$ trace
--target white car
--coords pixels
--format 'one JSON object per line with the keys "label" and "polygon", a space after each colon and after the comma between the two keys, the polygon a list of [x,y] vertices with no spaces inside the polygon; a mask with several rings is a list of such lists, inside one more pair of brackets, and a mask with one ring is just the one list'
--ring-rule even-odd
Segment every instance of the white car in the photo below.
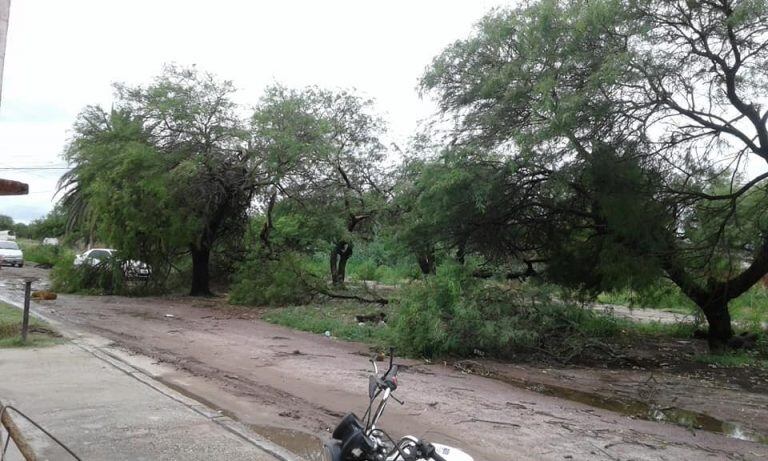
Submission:
{"label": "white car", "polygon": [[[110,259],[117,257],[117,250],[105,248],[93,248],[75,256],[74,265],[79,266],[86,265],[91,267],[95,267]],[[145,279],[150,277],[151,271],[148,265],[144,262],[133,260],[123,261],[121,265],[123,269],[124,273],[127,278],[132,278]]]}
{"label": "white car", "polygon": [[0,240],[0,265],[5,265],[22,267],[24,262],[23,257],[23,252],[15,241],[4,240]]}

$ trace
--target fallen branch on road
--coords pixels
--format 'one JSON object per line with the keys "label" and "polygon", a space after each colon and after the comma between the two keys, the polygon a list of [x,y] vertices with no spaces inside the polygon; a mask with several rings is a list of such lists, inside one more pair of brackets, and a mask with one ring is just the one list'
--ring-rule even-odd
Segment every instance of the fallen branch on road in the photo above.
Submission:
{"label": "fallen branch on road", "polygon": [[331,298],[353,300],[366,303],[373,303],[383,305],[389,304],[389,300],[381,297],[367,298],[352,294],[346,294],[333,292],[328,289],[324,281],[310,275],[313,280],[309,280],[305,277],[306,273],[296,269],[295,273],[306,287],[317,294],[325,295]]}

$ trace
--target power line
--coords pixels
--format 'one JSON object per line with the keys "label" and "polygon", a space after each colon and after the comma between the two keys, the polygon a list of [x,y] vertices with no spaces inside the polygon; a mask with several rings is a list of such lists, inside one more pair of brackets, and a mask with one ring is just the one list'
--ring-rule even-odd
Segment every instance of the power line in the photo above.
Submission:
{"label": "power line", "polygon": [[0,167],[0,170],[67,170],[71,169],[71,167]]}

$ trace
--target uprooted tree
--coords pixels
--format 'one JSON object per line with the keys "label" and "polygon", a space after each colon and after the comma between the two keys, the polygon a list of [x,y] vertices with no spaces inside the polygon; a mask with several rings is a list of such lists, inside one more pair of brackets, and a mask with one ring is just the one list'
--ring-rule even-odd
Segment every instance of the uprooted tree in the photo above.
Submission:
{"label": "uprooted tree", "polygon": [[[472,36],[454,44],[437,57],[421,82],[424,89],[436,94],[442,111],[455,117],[450,146],[476,152],[475,163],[498,162],[510,168],[503,200],[493,200],[494,225],[529,241],[555,279],[593,290],[665,276],[698,305],[708,320],[710,348],[721,349],[733,335],[727,303],[747,290],[768,272],[768,229],[757,211],[765,208],[768,173],[754,173],[768,161],[768,136],[764,70],[768,64],[768,4],[763,1],[636,0],[632,1],[543,0],[519,9],[494,11],[481,22]],[[488,239],[471,233],[468,238]]]}

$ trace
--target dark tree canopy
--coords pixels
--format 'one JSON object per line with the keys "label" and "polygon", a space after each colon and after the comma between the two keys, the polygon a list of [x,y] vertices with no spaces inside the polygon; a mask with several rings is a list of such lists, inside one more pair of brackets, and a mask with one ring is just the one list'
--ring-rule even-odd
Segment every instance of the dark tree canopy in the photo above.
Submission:
{"label": "dark tree canopy", "polygon": [[[440,107],[455,120],[453,143],[467,149],[490,150],[506,157],[507,162],[544,176],[545,188],[537,184],[532,205],[547,216],[548,227],[565,238],[539,231],[541,251],[552,261],[588,266],[591,270],[568,270],[576,283],[591,284],[628,279],[608,274],[636,272],[637,258],[642,256],[645,275],[658,268],[701,308],[709,321],[711,345],[719,348],[732,334],[727,304],[768,272],[768,236],[755,220],[738,240],[732,231],[743,207],[766,201],[762,183],[768,173],[744,175],[747,160],[764,163],[768,147],[767,112],[763,103],[766,83],[763,70],[768,63],[767,4],[759,1],[546,1],[518,9],[496,11],[487,16],[468,39],[458,41],[437,57],[421,82],[424,89],[437,96]],[[505,224],[512,230],[530,223],[512,216]],[[515,195],[522,198],[528,190],[517,180]],[[608,174],[596,174],[608,165]]]}
{"label": "dark tree canopy", "polygon": [[68,211],[71,226],[87,228],[128,255],[150,261],[158,267],[167,267],[179,252],[188,251],[192,257],[191,295],[209,295],[209,268],[210,254],[215,244],[230,235],[242,235],[253,195],[258,187],[258,159],[250,147],[248,135],[231,98],[234,88],[231,82],[217,80],[212,74],[170,66],[150,85],[142,88],[116,84],[116,97],[111,113],[95,106],[84,110],[75,125],[75,133],[65,157],[75,167],[62,179],[63,205]]}

